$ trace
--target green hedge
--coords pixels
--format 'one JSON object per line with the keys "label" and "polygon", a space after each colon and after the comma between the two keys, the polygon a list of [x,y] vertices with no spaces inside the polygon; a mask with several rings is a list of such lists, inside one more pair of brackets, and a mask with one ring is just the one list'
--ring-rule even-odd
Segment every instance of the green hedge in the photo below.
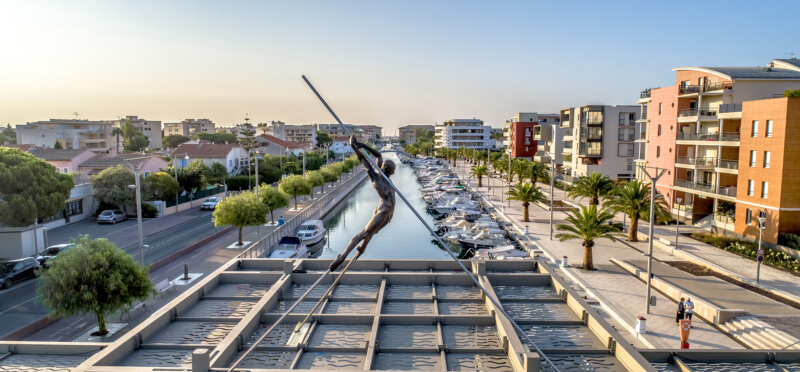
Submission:
{"label": "green hedge", "polygon": [[158,214],[158,209],[154,206],[150,204],[144,203],[143,202],[141,206],[142,214],[142,218],[156,218]]}
{"label": "green hedge", "polygon": [[795,234],[785,233],[780,233],[778,240],[778,244],[788,247],[796,249],[800,249],[800,236]]}
{"label": "green hedge", "polygon": [[[756,260],[758,247],[757,243],[724,236],[720,236],[708,233],[693,233],[692,237],[705,243],[739,255],[745,257],[749,257]],[[775,250],[762,246],[765,252],[764,257],[764,262],[776,266],[791,270],[800,272],[800,261],[796,260],[793,256],[781,251]]]}

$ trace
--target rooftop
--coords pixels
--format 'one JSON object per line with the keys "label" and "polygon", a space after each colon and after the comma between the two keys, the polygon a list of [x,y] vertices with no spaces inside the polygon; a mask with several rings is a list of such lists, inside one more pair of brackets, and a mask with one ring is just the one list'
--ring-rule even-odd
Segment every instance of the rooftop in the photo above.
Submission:
{"label": "rooftop", "polygon": [[706,72],[715,74],[727,79],[743,79],[766,80],[774,79],[793,80],[800,80],[800,70],[796,70],[784,68],[772,67],[679,67],[673,69],[673,71],[692,70]]}
{"label": "rooftop", "polygon": [[91,151],[84,149],[52,149],[38,148],[34,147],[29,149],[30,153],[38,158],[49,161],[71,160],[87,152],[91,153]]}
{"label": "rooftop", "polygon": [[[96,156],[80,164],[78,168],[103,168],[103,169],[119,165],[128,166],[128,162],[137,167],[138,168],[145,164],[153,158],[159,158],[155,155],[149,156],[141,154],[118,154],[115,156],[108,156],[102,155]],[[146,158],[141,158],[146,156]]]}
{"label": "rooftop", "polygon": [[259,137],[265,139],[280,146],[290,149],[294,149],[299,148],[302,146],[296,142],[283,140],[274,136],[265,134],[262,134],[257,137]]}
{"label": "rooftop", "polygon": [[224,144],[202,143],[193,144],[183,143],[176,148],[171,154],[188,154],[190,159],[219,158],[225,158],[233,148],[242,147],[238,144]]}

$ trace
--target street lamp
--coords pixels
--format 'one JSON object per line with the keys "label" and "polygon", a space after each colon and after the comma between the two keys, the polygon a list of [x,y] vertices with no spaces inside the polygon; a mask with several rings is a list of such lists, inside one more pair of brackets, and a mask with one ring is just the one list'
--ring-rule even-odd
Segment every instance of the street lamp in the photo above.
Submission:
{"label": "street lamp", "polygon": [[253,152],[255,153],[254,158],[255,158],[256,174],[256,197],[258,200],[259,192],[259,179],[258,162],[259,158],[261,155],[260,151],[257,149]]}
{"label": "street lamp", "polygon": [[667,171],[667,169],[663,169],[655,168],[656,175],[652,177],[644,166],[640,166],[642,171],[651,181],[651,193],[650,216],[650,225],[648,242],[649,244],[648,263],[647,274],[646,303],[646,314],[649,314],[651,304],[650,300],[651,292],[652,270],[653,240],[654,236],[655,208],[655,198],[657,190],[657,182]]}
{"label": "street lamp", "polygon": [[679,233],[680,217],[680,209],[681,203],[683,199],[681,198],[676,198],[676,201],[678,205],[677,211],[676,222],[676,232],[675,247],[677,250],[678,246]]}
{"label": "street lamp", "polygon": [[762,242],[762,233],[765,228],[766,217],[759,217],[757,218],[759,225],[759,242],[758,246],[757,265],[757,269],[756,282],[759,283],[760,279],[760,269],[761,263],[763,259]]}
{"label": "street lamp", "polygon": [[[175,173],[175,178],[179,185],[177,167],[176,161],[175,161],[178,155],[185,155],[185,158],[188,163],[189,157],[188,153],[183,153],[179,154],[173,154],[172,163],[173,161],[173,166]],[[179,198],[179,194],[180,186],[179,189],[177,193],[176,194],[176,214],[178,210]]]}
{"label": "street lamp", "polygon": [[134,172],[135,180],[135,184],[127,186],[130,188],[135,188],[136,192],[136,204],[137,218],[138,232],[139,248],[140,264],[144,267],[144,249],[142,227],[141,198],[140,176],[138,168],[133,166],[129,161],[132,160],[144,159],[148,159],[151,157],[140,157],[136,158],[132,158],[124,160],[126,164]]}
{"label": "street lamp", "polygon": [[548,155],[551,164],[550,185],[550,222],[549,220],[550,228],[550,240],[553,240],[553,227],[554,191],[555,166],[555,160]]}

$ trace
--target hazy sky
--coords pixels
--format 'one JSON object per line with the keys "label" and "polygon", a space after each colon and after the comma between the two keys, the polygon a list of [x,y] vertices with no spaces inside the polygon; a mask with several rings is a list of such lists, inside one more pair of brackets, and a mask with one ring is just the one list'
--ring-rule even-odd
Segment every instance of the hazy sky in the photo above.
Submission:
{"label": "hazy sky", "polygon": [[334,122],[300,78],[305,73],[345,122],[382,125],[391,132],[403,125],[476,117],[495,127],[518,111],[556,112],[565,107],[588,104],[635,104],[640,89],[674,84],[673,66],[758,66],[800,48],[800,1],[540,1],[333,1],[5,1],[0,1],[0,123],[16,124],[52,118],[70,118],[75,111],[84,119],[112,119],[129,114],[163,122],[206,117],[225,127],[239,122],[248,113],[253,122],[281,120],[290,124]]}

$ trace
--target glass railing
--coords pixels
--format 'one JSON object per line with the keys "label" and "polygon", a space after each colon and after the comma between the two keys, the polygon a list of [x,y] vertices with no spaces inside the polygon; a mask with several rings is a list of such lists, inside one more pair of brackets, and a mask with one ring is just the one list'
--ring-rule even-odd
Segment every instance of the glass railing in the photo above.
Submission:
{"label": "glass railing", "polygon": [[719,139],[722,141],[736,141],[736,142],[740,141],[740,132],[723,132]]}
{"label": "glass railing", "polygon": [[713,157],[678,157],[675,163],[682,164],[692,165],[699,166],[712,166],[710,167],[716,166],[717,158]]}
{"label": "glass railing", "polygon": [[725,82],[721,82],[711,83],[707,84],[705,91],[725,90],[729,90],[732,89],[732,82],[730,81],[723,81]]}
{"label": "glass railing", "polygon": [[742,110],[742,104],[728,103],[730,104],[723,104],[719,106],[719,111],[720,113],[724,113],[741,112]]}
{"label": "glass railing", "polygon": [[698,114],[698,110],[696,109],[680,109],[678,115],[680,117],[686,117],[697,116]]}
{"label": "glass railing", "polygon": [[640,132],[638,138],[640,140],[645,140],[647,139],[646,134],[647,134],[646,131],[644,132]]}
{"label": "glass railing", "polygon": [[718,162],[717,166],[718,168],[729,169],[738,169],[738,160],[724,160],[720,159]]}
{"label": "glass railing", "polygon": [[640,99],[644,99],[652,97],[651,96],[651,91],[649,90],[644,91],[640,92]]}
{"label": "glass railing", "polygon": [[715,186],[711,184],[706,184],[683,180],[675,180],[675,186],[685,188],[711,193],[716,193]]}
{"label": "glass railing", "polygon": [[698,93],[702,91],[702,86],[698,85],[684,85],[680,86],[680,93],[683,94]]}

